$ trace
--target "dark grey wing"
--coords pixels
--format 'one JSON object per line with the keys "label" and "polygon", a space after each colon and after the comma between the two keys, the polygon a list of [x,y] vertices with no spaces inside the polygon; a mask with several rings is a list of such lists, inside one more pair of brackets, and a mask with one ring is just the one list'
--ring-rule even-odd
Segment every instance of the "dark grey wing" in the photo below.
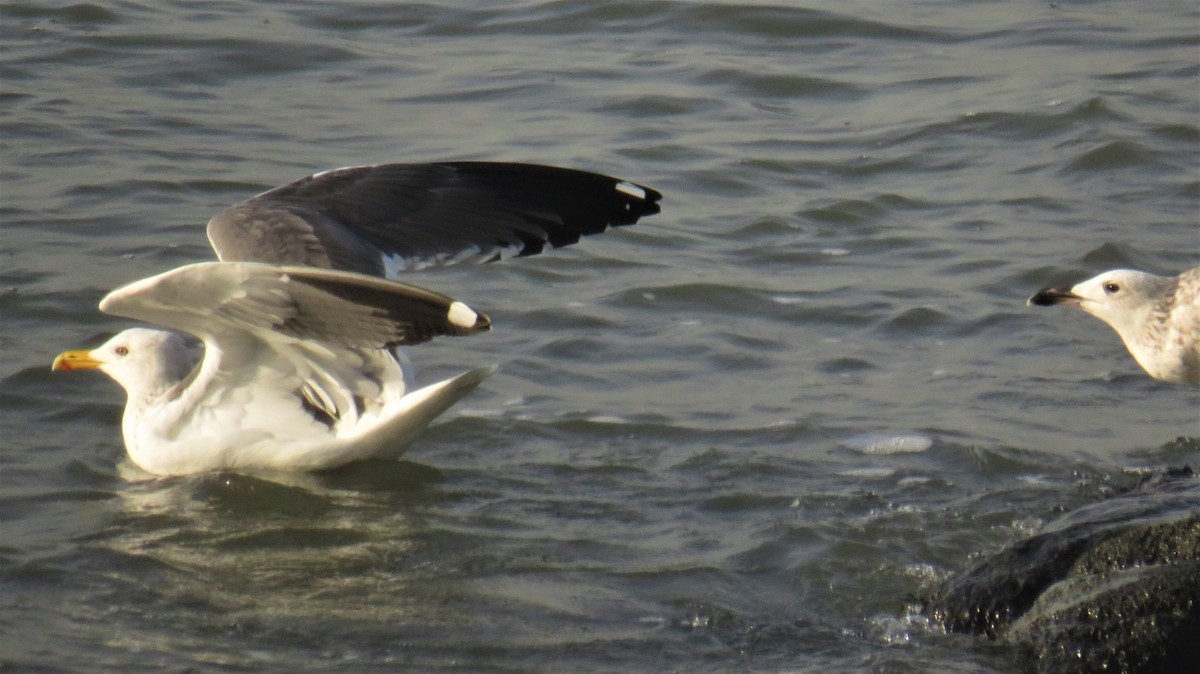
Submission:
{"label": "dark grey wing", "polygon": [[[436,336],[465,336],[491,330],[490,319],[452,298],[409,284],[342,271],[288,266],[280,268],[286,278],[288,291],[298,311],[282,327],[283,331],[301,338],[357,346],[360,340],[375,340],[374,346],[391,347],[425,342]],[[348,330],[348,325],[355,325],[355,330]]]}
{"label": "dark grey wing", "polygon": [[538,254],[547,244],[556,247],[576,243],[581,236],[604,232],[608,227],[635,224],[639,218],[659,212],[660,192],[615,178],[578,170],[527,164],[479,162],[450,162],[426,164],[395,164],[337,169],[320,173],[255,196],[218,214],[208,223],[208,236],[220,260],[331,268],[389,277],[403,271],[462,262],[487,262],[507,257]]}

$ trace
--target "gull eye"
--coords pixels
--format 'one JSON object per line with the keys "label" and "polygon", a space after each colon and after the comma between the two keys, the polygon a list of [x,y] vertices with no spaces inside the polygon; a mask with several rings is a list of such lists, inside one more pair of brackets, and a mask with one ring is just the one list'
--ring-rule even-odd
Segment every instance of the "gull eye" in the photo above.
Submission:
{"label": "gull eye", "polygon": [[1110,295],[1114,295],[1120,291],[1120,287],[1117,283],[1109,281],[1103,284],[1103,288],[1106,294]]}
{"label": "gull eye", "polygon": [[117,346],[114,350],[117,355],[122,357],[127,356],[129,352],[129,348],[123,345],[121,346]]}

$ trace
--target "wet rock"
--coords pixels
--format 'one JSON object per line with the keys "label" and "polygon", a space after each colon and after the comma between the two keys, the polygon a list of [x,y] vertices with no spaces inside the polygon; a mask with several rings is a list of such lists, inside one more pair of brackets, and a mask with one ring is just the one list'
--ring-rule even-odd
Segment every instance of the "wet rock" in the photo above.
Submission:
{"label": "wet rock", "polygon": [[1028,669],[1041,672],[1200,672],[1200,481],[1186,467],[1145,483],[1125,494],[1081,508],[1052,523],[1043,531],[988,558],[945,582],[925,603],[925,613],[951,631],[979,634],[1018,645],[1029,658]]}

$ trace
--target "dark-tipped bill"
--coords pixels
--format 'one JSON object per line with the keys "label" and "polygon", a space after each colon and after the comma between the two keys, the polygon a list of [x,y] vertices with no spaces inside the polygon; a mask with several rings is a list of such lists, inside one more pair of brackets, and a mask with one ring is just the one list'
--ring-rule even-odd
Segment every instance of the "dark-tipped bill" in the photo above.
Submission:
{"label": "dark-tipped bill", "polygon": [[1028,299],[1027,304],[1041,306],[1065,305],[1072,306],[1078,306],[1083,298],[1073,293],[1070,288],[1047,288],[1039,291]]}

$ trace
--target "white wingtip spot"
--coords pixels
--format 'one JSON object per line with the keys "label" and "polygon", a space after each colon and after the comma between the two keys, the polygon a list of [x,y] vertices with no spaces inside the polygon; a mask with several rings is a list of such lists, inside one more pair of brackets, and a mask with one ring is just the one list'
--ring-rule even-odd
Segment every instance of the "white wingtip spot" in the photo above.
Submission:
{"label": "white wingtip spot", "polygon": [[450,323],[463,328],[470,328],[475,326],[479,316],[474,311],[464,304],[458,301],[454,301],[450,305],[447,317]]}
{"label": "white wingtip spot", "polygon": [[322,177],[344,171],[366,167],[356,166],[346,166],[319,171],[309,176],[310,179],[318,179]]}
{"label": "white wingtip spot", "polygon": [[620,182],[615,185],[616,190],[640,200],[645,200],[647,195],[645,190],[632,183],[624,182]]}

